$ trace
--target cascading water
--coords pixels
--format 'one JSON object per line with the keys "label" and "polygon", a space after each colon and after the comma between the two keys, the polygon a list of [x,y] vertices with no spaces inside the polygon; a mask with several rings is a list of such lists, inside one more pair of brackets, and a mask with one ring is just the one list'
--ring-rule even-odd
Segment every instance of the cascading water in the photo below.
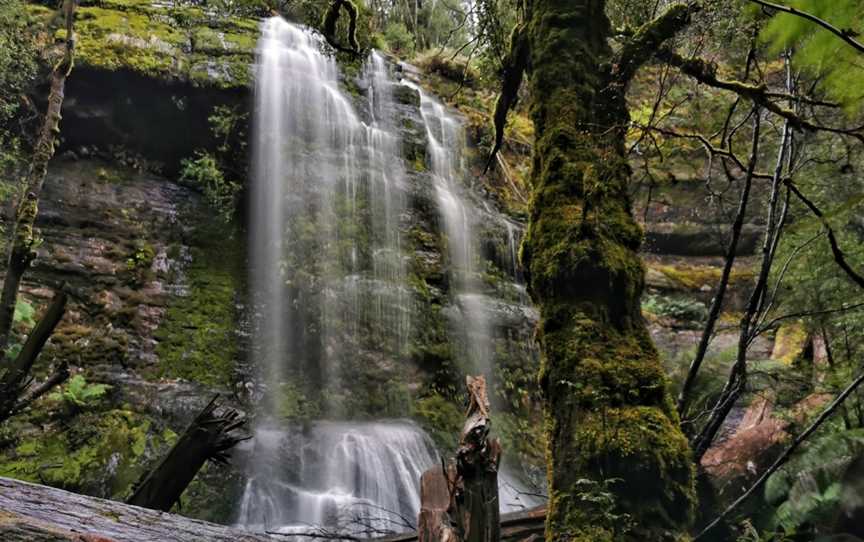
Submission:
{"label": "cascading water", "polygon": [[422,473],[437,461],[437,456],[430,439],[411,422],[346,423],[342,422],[318,422],[304,429],[297,427],[261,427],[255,432],[254,457],[266,462],[259,467],[260,478],[249,478],[240,509],[240,523],[249,529],[278,531],[282,533],[307,532],[320,527],[332,532],[369,536],[402,531],[412,528],[419,510],[419,483]]}
{"label": "cascading water", "polygon": [[[412,295],[408,285],[402,235],[407,203],[406,172],[392,81],[385,59],[373,52],[357,84],[366,91],[365,122],[357,112],[351,98],[341,90],[339,68],[314,35],[279,18],[264,21],[257,56],[250,225],[250,291],[254,309],[252,351],[258,370],[259,411],[253,439],[240,448],[246,459],[246,484],[236,523],[249,529],[293,532],[323,529],[363,535],[410,529],[419,509],[419,482],[422,472],[440,461],[429,437],[412,421],[345,422],[313,421],[300,424],[285,421],[298,414],[301,386],[320,392],[320,408],[304,417],[351,418],[344,391],[355,375],[349,367],[358,351],[371,349],[376,359],[399,360],[411,331]],[[421,92],[421,111],[427,134],[427,154],[449,250],[453,297],[462,314],[453,318],[453,331],[470,349],[466,356],[478,371],[490,372],[491,348],[486,299],[476,293],[476,244],[469,220],[472,211],[456,184],[462,173],[461,152],[464,142],[461,124],[439,104]],[[502,474],[502,505],[504,510],[526,506],[513,481]]]}
{"label": "cascading water", "polygon": [[462,150],[465,145],[464,131],[460,121],[448,113],[447,109],[412,82],[405,81],[402,83],[418,91],[421,99],[420,107],[427,134],[427,150],[442,222],[446,233],[450,260],[450,273],[459,310],[451,315],[451,328],[456,336],[462,335],[461,341],[466,351],[464,355],[473,372],[479,372],[491,379],[491,332],[483,297],[479,293],[479,286],[474,262],[479,256],[476,251],[476,239],[469,218],[475,211],[467,200],[461,197],[458,181],[464,176]]}

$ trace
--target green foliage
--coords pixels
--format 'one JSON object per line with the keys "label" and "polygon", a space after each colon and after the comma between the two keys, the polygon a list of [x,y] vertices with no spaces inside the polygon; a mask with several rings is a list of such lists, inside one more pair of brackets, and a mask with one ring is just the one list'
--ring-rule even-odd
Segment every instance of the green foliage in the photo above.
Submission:
{"label": "green foliage", "polygon": [[155,431],[150,420],[140,414],[125,410],[116,409],[103,412],[89,410],[78,414],[73,423],[64,426],[62,431],[55,427],[49,428],[34,435],[18,435],[17,443],[0,451],[0,475],[109,498],[122,498],[135,480],[139,478],[149,460],[161,453],[176,440],[176,434],[169,430]]}
{"label": "green foliage", "polygon": [[643,311],[659,316],[664,316],[686,321],[699,322],[704,321],[707,317],[708,310],[706,306],[697,300],[677,297],[670,297],[653,294],[643,295],[642,304]]}
{"label": "green foliage", "polygon": [[[212,134],[220,140],[219,149],[220,152],[226,152],[229,150],[228,146],[232,137],[245,135],[243,128],[248,117],[248,113],[242,111],[238,108],[225,105],[217,105],[208,118]],[[240,141],[241,147],[245,148],[245,137],[239,137]]]}
{"label": "green foliage", "polygon": [[[793,62],[822,79],[821,84],[828,93],[845,104],[850,111],[860,112],[864,95],[864,53],[858,52],[831,32],[802,17],[784,13],[776,13],[766,24],[761,36],[777,53],[786,48],[794,50]],[[853,37],[864,30],[864,5],[858,0],[786,0],[781,4],[802,10],[822,19],[842,30],[848,30]]]}
{"label": "green foliage", "polygon": [[439,394],[432,394],[417,401],[414,407],[414,415],[429,434],[439,449],[449,451],[455,450],[457,445],[459,432],[464,418],[462,413],[456,405]]}
{"label": "green foliage", "polygon": [[775,508],[768,527],[791,533],[805,526],[814,526],[818,529],[830,526],[842,501],[843,480],[844,474],[852,461],[864,454],[864,429],[840,430],[836,426],[823,429],[823,434],[768,479],[764,493],[766,502]]}
{"label": "green foliage", "polygon": [[400,22],[392,22],[385,27],[383,37],[389,51],[393,53],[408,57],[413,55],[415,46],[413,37],[404,23]]}
{"label": "green foliage", "polygon": [[155,249],[148,243],[138,242],[132,254],[126,259],[126,266],[128,270],[145,270],[150,268],[156,256]]}
{"label": "green foliage", "polygon": [[28,103],[25,95],[34,83],[38,66],[38,45],[33,18],[27,11],[23,2],[19,0],[4,0],[0,5],[0,174],[0,201],[4,201],[15,192],[14,183],[9,183],[6,174],[20,166],[23,145],[21,127],[18,122],[27,113],[25,105]]}
{"label": "green foliage", "polygon": [[36,323],[34,318],[35,314],[35,308],[31,303],[23,299],[18,299],[16,302],[13,320],[16,324],[20,324],[28,328],[33,327]]}
{"label": "green foliage", "polygon": [[23,96],[36,75],[38,51],[34,34],[32,30],[32,19],[24,8],[24,3],[19,0],[5,0],[0,8],[0,97],[0,125],[4,124],[17,113],[23,102]]}
{"label": "green foliage", "polygon": [[77,374],[71,378],[61,390],[51,393],[48,398],[55,401],[62,402],[74,408],[82,408],[91,406],[105,395],[107,391],[111,389],[111,385],[101,384],[92,384],[88,383],[83,375]]}
{"label": "green foliage", "polygon": [[6,359],[11,360],[15,359],[20,352],[23,346],[23,338],[36,324],[35,316],[36,310],[34,306],[26,300],[19,297],[16,302],[13,318],[14,330],[15,332],[10,339],[10,343],[5,352]]}
{"label": "green foliage", "polygon": [[215,156],[205,151],[197,151],[195,157],[191,159],[183,159],[181,165],[181,180],[191,183],[202,190],[208,203],[212,205],[224,219],[228,220],[234,214],[236,207],[236,200],[241,189],[240,185],[225,176]]}
{"label": "green foliage", "polygon": [[596,517],[603,528],[618,537],[626,534],[634,528],[634,521],[630,514],[618,511],[618,500],[612,487],[624,480],[618,479],[606,479],[599,481],[588,479],[580,479],[575,482],[575,496],[587,507],[597,511]]}

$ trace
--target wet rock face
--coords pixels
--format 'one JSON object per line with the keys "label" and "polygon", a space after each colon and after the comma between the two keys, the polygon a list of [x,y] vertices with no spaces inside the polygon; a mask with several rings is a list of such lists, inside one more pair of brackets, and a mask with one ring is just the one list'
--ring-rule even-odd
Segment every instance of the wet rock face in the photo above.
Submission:
{"label": "wet rock face", "polygon": [[[246,239],[238,224],[223,224],[196,191],[173,181],[179,160],[213,144],[207,118],[217,104],[248,108],[248,91],[216,85],[199,85],[187,78],[150,74],[124,66],[111,69],[86,60],[86,54],[70,82],[64,110],[63,144],[51,167],[41,202],[38,226],[44,241],[32,270],[25,276],[24,297],[38,309],[46,305],[54,288],[64,281],[75,294],[66,317],[41,358],[40,375],[61,358],[91,381],[113,386],[85,415],[92,427],[115,427],[136,446],[122,447],[119,455],[101,454],[102,444],[92,440],[97,450],[49,482],[101,496],[121,497],[145,466],[166,451],[172,439],[216,390],[232,391],[245,400],[254,396],[246,366],[246,325],[252,312],[246,299]],[[535,405],[518,390],[532,387],[537,356],[532,337],[536,317],[520,284],[514,257],[522,227],[490,206],[465,182],[462,196],[479,211],[470,218],[483,254],[476,267],[478,299],[466,300],[455,294],[449,280],[449,255],[426,157],[426,135],[416,90],[394,86],[405,175],[400,187],[408,203],[399,220],[407,272],[412,326],[408,344],[383,352],[374,328],[355,345],[332,396],[343,404],[345,417],[414,416],[428,430],[451,436],[452,403],[427,401],[422,411],[417,406],[419,397],[441,398],[440,393],[459,395],[464,368],[457,360],[471,345],[452,343],[449,329],[475,301],[489,308],[491,345],[502,403],[537,412]],[[0,469],[14,465],[6,474],[36,480],[40,460],[70,453],[79,443],[67,428],[79,422],[58,404],[46,401],[15,423],[22,439],[0,447]],[[216,521],[233,522],[243,481],[234,475],[211,469],[194,483],[183,513]],[[303,420],[319,415],[319,390],[300,384],[286,391],[285,415]],[[135,48],[153,45],[158,54],[177,53],[155,42],[112,39],[113,47]],[[28,439],[44,437],[52,449],[31,453]],[[358,115],[368,117],[363,89],[357,89]],[[383,286],[368,280],[360,286],[374,290]],[[323,350],[334,346],[323,340],[314,346]],[[345,340],[338,332],[327,340]]]}
{"label": "wet rock face", "polygon": [[[68,346],[79,358],[67,360],[76,365],[87,366],[97,365],[142,368],[154,364],[152,334],[162,318],[171,293],[180,287],[182,261],[178,258],[183,240],[183,225],[180,217],[183,206],[200,207],[199,197],[187,189],[154,176],[126,171],[97,160],[58,160],[53,163],[45,185],[37,224],[45,240],[26,282],[36,285],[55,284],[65,280],[76,294],[78,302],[58,330],[54,344]],[[101,352],[95,344],[100,342],[113,348]],[[76,343],[87,342],[88,347],[74,348]],[[72,325],[83,328],[73,332]]]}
{"label": "wet rock face", "polygon": [[[212,393],[212,389],[174,380],[179,369],[164,361],[171,357],[161,330],[174,325],[190,336],[197,332],[176,323],[175,307],[194,297],[193,257],[209,242],[203,231],[210,223],[209,212],[196,192],[153,174],[135,171],[98,158],[76,159],[68,155],[52,162],[42,195],[37,225],[43,240],[31,270],[25,276],[21,300],[40,311],[53,295],[53,289],[65,283],[72,294],[67,313],[40,358],[36,373],[42,378],[54,363],[64,361],[89,382],[109,385],[107,393],[83,407],[72,406],[60,398],[46,398],[12,421],[15,438],[0,446],[0,471],[4,475],[42,482],[103,497],[121,498],[146,467],[160,457]],[[218,332],[233,338],[233,321]],[[50,473],[42,472],[45,464],[55,465]]]}
{"label": "wet rock face", "polygon": [[185,81],[154,79],[128,69],[112,71],[80,67],[68,81],[63,108],[62,137],[60,152],[70,151],[82,157],[92,154],[95,149],[104,150],[112,149],[139,155],[169,174],[176,172],[182,159],[191,157],[197,149],[212,149],[217,143],[212,134],[208,118],[217,106],[247,108],[247,90],[243,88],[230,88],[196,87]]}

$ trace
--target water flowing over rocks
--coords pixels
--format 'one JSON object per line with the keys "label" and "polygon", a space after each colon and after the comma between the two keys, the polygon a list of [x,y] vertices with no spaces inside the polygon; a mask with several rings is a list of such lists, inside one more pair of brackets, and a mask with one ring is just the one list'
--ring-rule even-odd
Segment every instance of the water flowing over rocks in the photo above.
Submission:
{"label": "water flowing over rocks", "polygon": [[[397,395],[414,391],[391,383],[367,392],[384,395],[383,410],[363,405],[359,384],[373,365],[382,379],[405,383],[417,369],[410,362],[424,316],[433,297],[437,308],[433,319],[459,371],[492,373],[493,328],[531,326],[535,314],[502,299],[482,283],[480,272],[487,272],[476,227],[478,213],[502,225],[511,223],[487,210],[478,211],[465,186],[462,153],[466,144],[460,121],[413,83],[396,80],[394,66],[373,51],[355,82],[360,94],[352,100],[333,59],[321,53],[321,44],[309,31],[276,18],[265,21],[257,61],[250,241],[251,296],[254,309],[251,363],[257,368],[260,418],[255,441],[244,449],[247,481],[237,522],[251,529],[293,533],[313,526],[356,534],[379,534],[413,529],[419,509],[419,475],[438,461],[434,444],[417,424],[385,420],[410,413],[411,406]],[[380,421],[306,422],[300,430],[281,420],[297,417],[297,398],[314,403],[314,418],[357,418],[359,410]],[[522,483],[503,477],[507,494],[518,495]],[[512,227],[504,251],[516,246]],[[520,507],[518,497],[507,501],[509,507]],[[422,245],[419,256],[411,253],[414,243]],[[508,254],[499,259],[510,264],[516,255]]]}

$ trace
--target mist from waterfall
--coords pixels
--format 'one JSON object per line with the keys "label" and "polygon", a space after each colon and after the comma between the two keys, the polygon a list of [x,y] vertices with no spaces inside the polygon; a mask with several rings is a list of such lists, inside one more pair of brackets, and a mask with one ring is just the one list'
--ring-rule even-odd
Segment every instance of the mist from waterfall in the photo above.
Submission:
{"label": "mist from waterfall", "polygon": [[[411,530],[419,512],[419,484],[421,472],[441,462],[430,439],[417,424],[404,420],[291,422],[301,386],[321,394],[321,411],[313,416],[333,420],[353,417],[336,391],[352,384],[345,365],[361,347],[372,348],[381,358],[399,360],[412,331],[412,295],[408,283],[403,235],[407,203],[406,172],[394,93],[397,86],[382,55],[372,52],[357,81],[365,97],[351,97],[341,89],[339,68],[315,34],[277,17],[264,21],[257,53],[249,230],[250,240],[251,353],[257,373],[254,397],[259,403],[253,439],[238,448],[246,468],[246,485],[235,523],[255,531],[313,532],[317,529],[363,535]],[[461,151],[465,144],[461,123],[436,101],[421,92],[421,112],[427,133],[427,159],[449,252],[453,296],[459,312],[451,317],[453,335],[469,349],[465,354],[477,371],[491,372],[491,344],[486,302],[477,288],[477,245],[469,216],[473,211],[459,184],[463,171]],[[503,510],[524,506],[517,483],[501,473]],[[364,98],[365,119],[354,108]]]}

